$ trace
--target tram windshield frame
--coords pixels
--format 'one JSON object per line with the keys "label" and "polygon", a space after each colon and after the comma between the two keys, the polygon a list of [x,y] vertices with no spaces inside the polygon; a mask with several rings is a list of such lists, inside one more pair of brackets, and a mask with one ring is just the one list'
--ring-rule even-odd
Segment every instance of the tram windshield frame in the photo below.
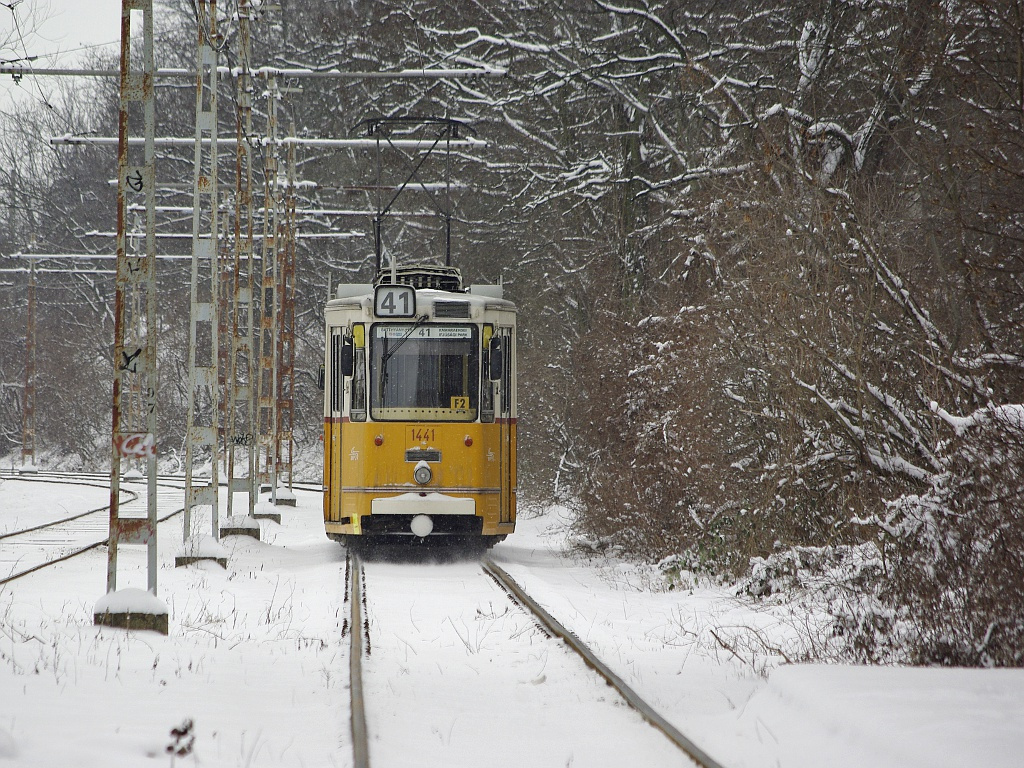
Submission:
{"label": "tram windshield frame", "polygon": [[370,417],[375,421],[475,422],[479,415],[480,369],[481,355],[478,326],[471,324],[429,324],[417,323],[374,323],[370,329]]}

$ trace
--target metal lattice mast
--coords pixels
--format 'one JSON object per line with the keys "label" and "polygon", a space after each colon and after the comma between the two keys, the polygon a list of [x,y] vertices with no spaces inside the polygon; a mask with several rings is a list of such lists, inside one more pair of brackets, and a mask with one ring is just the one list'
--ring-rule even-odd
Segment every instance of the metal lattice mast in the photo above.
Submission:
{"label": "metal lattice mast", "polygon": [[227,476],[228,453],[226,435],[230,417],[229,384],[231,373],[231,336],[233,332],[231,317],[234,282],[234,242],[230,236],[233,231],[232,215],[233,207],[225,204],[222,197],[219,214],[221,218],[217,250],[218,258],[218,391],[221,395],[218,404],[218,432],[219,458],[223,464],[222,468],[223,476]]}
{"label": "metal lattice mast", "polygon": [[[219,539],[218,478],[218,419],[219,403],[218,378],[218,268],[217,99],[216,0],[198,0],[198,46],[192,226],[192,255],[190,315],[188,409],[185,473],[185,500],[183,534],[186,540],[192,535],[191,512],[194,506],[211,506],[212,536]],[[210,477],[196,482],[194,465],[198,454],[200,460],[210,457]],[[210,229],[203,233],[204,221]]]}
{"label": "metal lattice mast", "polygon": [[25,359],[25,374],[23,394],[23,433],[21,455],[22,466],[35,466],[35,362],[36,320],[35,316],[36,304],[36,260],[30,257],[27,295],[28,303],[27,310]]}
{"label": "metal lattice mast", "polygon": [[[296,153],[294,145],[289,145],[287,159],[287,184],[284,202],[285,212],[279,233],[280,243],[279,253],[281,258],[279,287],[280,307],[278,329],[278,377],[277,415],[278,419],[278,475],[287,475],[287,485],[290,491],[293,483],[293,457],[295,335],[296,245]],[[291,132],[295,133],[293,125]]]}
{"label": "metal lattice mast", "polygon": [[[250,74],[251,45],[250,28],[250,6],[248,0],[239,0],[238,10],[240,55],[236,87],[236,180],[234,236],[234,274],[231,307],[231,348],[228,370],[229,394],[227,400],[228,413],[226,426],[228,490],[228,516],[233,515],[233,497],[236,492],[247,493],[247,515],[252,517],[258,490],[256,485],[257,447],[256,405],[253,296],[254,288],[253,210],[252,123],[252,82]],[[239,453],[244,461],[246,469],[236,476]]]}
{"label": "metal lattice mast", "polygon": [[[155,104],[152,0],[122,0],[118,153],[117,240],[111,464],[111,484],[107,592],[117,590],[117,552],[120,543],[146,544],[148,549],[148,591],[157,594],[157,514],[156,491],[157,370],[155,193]],[[120,517],[120,484],[123,459],[147,460],[147,518]],[[145,253],[127,253],[128,206],[141,195],[145,203]],[[143,137],[141,159],[138,150],[130,151],[130,140],[141,124]],[[141,70],[132,57],[132,40],[142,37]],[[141,14],[141,35],[132,33],[132,13]],[[133,407],[132,391],[138,392],[139,402]]]}
{"label": "metal lattice mast", "polygon": [[269,486],[272,501],[276,503],[278,458],[277,453],[277,317],[279,309],[277,235],[280,216],[281,194],[278,172],[277,110],[280,97],[276,77],[270,77],[268,84],[269,106],[268,115],[266,154],[264,161],[265,178],[263,227],[264,231],[260,306],[260,343],[258,383],[258,409],[259,443],[264,465],[259,475],[260,482]]}

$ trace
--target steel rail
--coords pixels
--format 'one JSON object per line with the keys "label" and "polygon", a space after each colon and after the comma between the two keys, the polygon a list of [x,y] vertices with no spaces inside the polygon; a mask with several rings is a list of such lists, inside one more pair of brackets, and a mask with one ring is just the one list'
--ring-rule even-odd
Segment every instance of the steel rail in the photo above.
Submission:
{"label": "steel rail", "polygon": [[[54,565],[74,557],[101,546],[109,543],[109,536],[99,541],[95,542],[57,558],[36,565],[23,571],[13,574],[0,580],[0,586],[23,577],[47,567]],[[183,507],[162,517],[157,517],[157,522],[161,523],[183,512],[185,507]]]}
{"label": "steel rail", "polygon": [[[104,487],[109,488],[109,474],[105,473],[75,472],[62,472],[43,470],[27,472],[21,472],[17,470],[0,469],[0,479],[51,482],[57,483],[91,485],[95,487]],[[80,481],[94,481],[99,481],[101,485]]]}
{"label": "steel rail", "polygon": [[351,727],[353,746],[354,768],[369,768],[368,743],[362,681],[363,629],[362,606],[362,566],[357,556],[349,552],[349,562],[351,614],[350,639],[350,695]]}
{"label": "steel rail", "polygon": [[[50,475],[54,475],[57,473],[51,473],[46,477],[40,477],[36,474],[25,476],[16,475],[10,476],[0,473],[0,479],[17,480],[28,482],[74,485],[109,489],[109,481],[105,483],[87,482],[82,480],[66,479],[48,479]],[[0,534],[0,540],[40,530],[76,520],[85,516],[109,510],[109,505],[102,507],[75,514],[61,519],[52,521],[27,528]],[[138,493],[129,490],[122,491],[132,497],[127,500],[132,502],[138,498]],[[101,475],[96,475],[94,479],[101,479]]]}
{"label": "steel rail", "polygon": [[521,586],[489,557],[485,557],[481,562],[485,571],[506,589],[552,633],[560,638],[592,668],[617,690],[624,700],[650,724],[659,730],[682,751],[703,768],[724,768],[717,762],[658,713],[571,632],[555,619],[538,603],[523,590]]}
{"label": "steel rail", "polygon": [[[35,565],[22,571],[8,575],[0,580],[0,586],[16,580],[47,567],[54,565],[109,543],[109,535],[99,541],[95,541],[61,556]],[[9,539],[16,536],[34,532],[80,519],[89,515],[109,510],[109,505],[98,509],[92,510],[59,520],[22,530],[3,534],[0,539]],[[80,485],[109,488],[109,483],[105,485],[71,480],[17,476],[13,478],[7,477],[3,479],[13,479],[24,480],[28,482]],[[157,522],[163,522],[183,512],[184,507],[162,517],[158,517]],[[132,495],[133,500],[137,499],[139,494],[125,489],[124,493]],[[165,482],[160,484],[164,486],[179,490],[177,486],[171,486]]]}
{"label": "steel rail", "polygon": [[[109,488],[109,475],[105,473],[65,473],[48,471],[44,470],[32,473],[21,474],[16,471],[12,473],[10,469],[0,469],[0,480],[22,480],[30,482],[47,482],[82,485],[97,487]],[[323,491],[322,484],[309,481],[297,481],[292,485],[299,490],[318,493]],[[169,481],[184,483],[183,475],[171,475],[158,476],[158,482],[165,484]],[[95,480],[99,483],[82,482],[85,480]],[[221,487],[227,484],[221,481]],[[50,478],[65,478],[63,479],[48,479]],[[182,258],[192,258],[188,256]]]}
{"label": "steel rail", "polygon": [[[107,511],[110,505],[75,514],[71,516],[41,524],[27,528],[4,533],[0,533],[0,540],[36,531],[74,521],[86,516]],[[87,485],[93,487],[103,487],[88,483],[74,483],[63,481],[50,481],[59,484],[64,484]],[[137,500],[138,494],[134,492],[121,489],[123,493],[131,494],[134,497],[128,501]],[[48,482],[44,480],[38,480],[35,482]]]}
{"label": "steel rail", "polygon": [[[25,570],[0,579],[0,586],[89,551],[98,547],[109,543],[109,536],[53,559],[33,566]],[[80,513],[69,517],[21,530],[0,534],[0,540],[7,539],[77,520],[77,519],[109,510],[109,505],[104,507]],[[109,483],[101,484],[69,479],[56,479],[52,476],[60,473],[49,473],[49,477],[10,475],[5,473],[0,474],[0,479],[11,479],[29,482],[78,485],[109,488]],[[158,523],[164,522],[184,511],[183,507],[156,519]],[[322,491],[321,487],[314,487],[310,484],[295,484],[298,489],[311,492]],[[176,490],[182,490],[176,485],[169,485],[165,480],[170,479],[176,482],[183,482],[178,478],[172,476],[157,484]],[[132,495],[132,500],[138,499],[138,494],[134,491],[122,489],[124,493]],[[365,736],[365,717],[363,717],[363,732]],[[95,475],[97,479],[106,475]],[[360,610],[358,604],[354,610]],[[354,642],[360,638],[353,638]],[[311,486],[307,488],[302,485]]]}

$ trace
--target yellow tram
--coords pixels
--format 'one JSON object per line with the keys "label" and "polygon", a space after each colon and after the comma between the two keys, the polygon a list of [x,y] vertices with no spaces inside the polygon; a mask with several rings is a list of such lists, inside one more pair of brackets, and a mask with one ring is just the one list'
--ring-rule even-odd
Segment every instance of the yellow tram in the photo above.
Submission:
{"label": "yellow tram", "polygon": [[459,271],[450,267],[407,267],[381,272],[375,284],[340,284],[325,308],[324,425],[324,518],[327,537],[349,543],[362,539],[411,542],[474,541],[490,547],[514,531],[516,515],[516,308],[503,298],[501,285],[463,286]]}

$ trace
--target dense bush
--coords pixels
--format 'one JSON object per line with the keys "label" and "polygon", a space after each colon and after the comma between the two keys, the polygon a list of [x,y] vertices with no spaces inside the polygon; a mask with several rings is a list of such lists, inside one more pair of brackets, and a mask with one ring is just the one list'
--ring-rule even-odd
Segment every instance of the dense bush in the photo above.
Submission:
{"label": "dense bush", "polygon": [[1024,661],[1024,439],[1024,412],[1017,408],[987,408],[956,424],[957,434],[944,445],[944,471],[934,477],[930,488],[922,494],[905,496],[889,504],[883,519],[873,521],[884,534],[888,578],[879,595],[899,619],[909,623],[903,634],[909,635],[914,662],[953,665],[1021,665]]}

